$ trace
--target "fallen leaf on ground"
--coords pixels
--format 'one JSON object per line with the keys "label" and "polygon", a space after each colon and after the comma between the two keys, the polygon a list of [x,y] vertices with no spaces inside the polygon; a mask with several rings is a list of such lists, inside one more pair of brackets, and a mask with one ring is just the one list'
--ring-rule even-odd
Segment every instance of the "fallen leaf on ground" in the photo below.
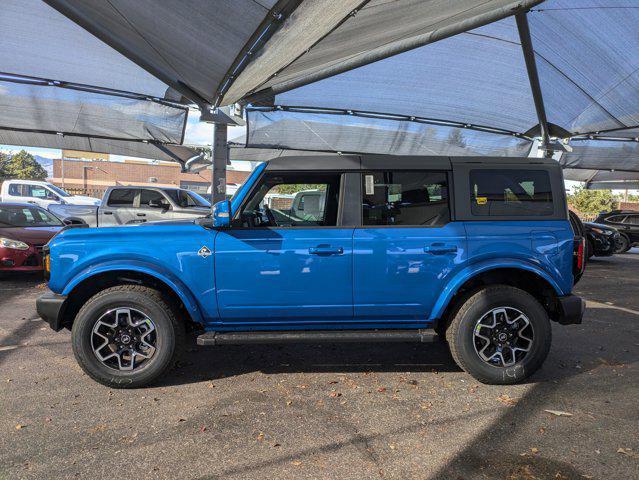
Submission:
{"label": "fallen leaf on ground", "polygon": [[301,465],[302,463],[302,462],[298,460],[293,460],[295,461],[291,461],[291,464],[297,466]]}
{"label": "fallen leaf on ground", "polygon": [[639,458],[639,452],[632,452],[634,451],[630,448],[623,448],[621,447],[617,449],[617,453],[619,453],[635,458]]}
{"label": "fallen leaf on ground", "polygon": [[545,409],[547,410],[543,410],[546,412],[556,416],[565,416],[569,417],[573,416],[573,414],[568,412],[556,410],[551,410]]}
{"label": "fallen leaf on ground", "polygon": [[531,451],[533,454],[537,454],[539,451],[539,449],[535,447],[533,447],[532,449],[531,447]]}
{"label": "fallen leaf on ground", "polygon": [[16,430],[20,430],[25,427],[23,426],[25,425],[18,424],[16,426],[15,424],[15,428]]}
{"label": "fallen leaf on ground", "polygon": [[509,406],[513,406],[517,404],[517,400],[512,398],[508,395],[504,394],[497,397],[497,400],[501,402],[503,404]]}
{"label": "fallen leaf on ground", "polygon": [[386,392],[387,388],[386,390],[386,387],[380,387],[376,390],[381,393]]}
{"label": "fallen leaf on ground", "polygon": [[332,398],[336,398],[341,396],[342,394],[338,392],[332,391],[334,392],[330,392],[329,396]]}

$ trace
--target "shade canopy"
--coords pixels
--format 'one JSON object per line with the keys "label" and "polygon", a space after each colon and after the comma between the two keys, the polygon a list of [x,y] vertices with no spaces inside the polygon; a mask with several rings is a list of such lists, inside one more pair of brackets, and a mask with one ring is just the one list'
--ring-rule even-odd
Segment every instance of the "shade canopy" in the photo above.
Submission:
{"label": "shade canopy", "polygon": [[0,143],[25,146],[72,149],[184,162],[197,153],[193,150],[177,146],[183,142],[188,111],[187,106],[178,102],[167,85],[50,7],[40,0],[3,0],[0,20]]}
{"label": "shade canopy", "polygon": [[[466,154],[519,155],[546,129],[550,137],[571,140],[575,152],[565,154],[565,164],[573,169],[611,169],[639,171],[639,53],[639,9],[634,2],[615,0],[546,0],[516,20],[512,16],[311,84],[266,96],[257,97],[248,112],[249,123],[248,146],[299,149],[314,148],[353,152],[402,153],[402,148],[411,153],[414,147],[446,155]],[[611,139],[625,139],[633,142],[612,144]]]}
{"label": "shade canopy", "polygon": [[538,3],[534,0],[459,0],[452,2],[445,0],[424,1],[420,0],[321,0],[148,0],[46,0],[47,3],[193,101],[204,104],[227,105],[264,90],[281,91],[374,61],[500,19]]}

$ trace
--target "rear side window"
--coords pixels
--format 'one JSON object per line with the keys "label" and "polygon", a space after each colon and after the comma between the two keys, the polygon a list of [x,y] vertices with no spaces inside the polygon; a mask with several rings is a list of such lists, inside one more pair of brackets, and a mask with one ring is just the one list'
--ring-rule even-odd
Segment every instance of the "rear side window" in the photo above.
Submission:
{"label": "rear side window", "polygon": [[552,192],[549,173],[543,170],[512,170],[483,169],[470,171],[471,203],[471,211],[474,216],[536,216],[552,215],[554,210]]}
{"label": "rear side window", "polygon": [[607,218],[606,221],[616,223],[623,223],[626,215],[622,216],[616,215],[618,216],[612,216]]}
{"label": "rear side window", "polygon": [[24,190],[25,185],[21,184],[15,184],[15,183],[9,185],[9,195],[14,196],[26,196],[26,193],[24,192],[25,188]]}
{"label": "rear side window", "polygon": [[639,225],[639,215],[628,215],[624,221],[623,223],[628,224],[635,225]]}
{"label": "rear side window", "polygon": [[121,207],[131,207],[134,205],[134,201],[136,193],[136,190],[132,189],[116,189],[111,192],[109,197],[108,206]]}
{"label": "rear side window", "polygon": [[446,224],[450,219],[447,177],[445,172],[419,171],[382,171],[362,174],[362,190],[363,194],[362,211],[362,225],[430,226]]}

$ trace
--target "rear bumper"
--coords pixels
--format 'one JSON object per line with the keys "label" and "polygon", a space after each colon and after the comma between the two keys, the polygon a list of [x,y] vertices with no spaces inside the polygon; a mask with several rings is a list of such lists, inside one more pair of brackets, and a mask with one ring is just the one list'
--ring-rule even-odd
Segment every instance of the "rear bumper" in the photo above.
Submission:
{"label": "rear bumper", "polygon": [[36,309],[38,314],[44,321],[48,323],[53,330],[58,331],[62,329],[63,325],[62,320],[63,318],[64,308],[67,297],[63,295],[59,295],[52,292],[48,292],[40,296],[36,301]]}
{"label": "rear bumper", "polygon": [[562,325],[581,324],[586,307],[586,302],[580,297],[571,294],[566,296],[560,297],[558,299],[559,308],[557,317],[555,320]]}

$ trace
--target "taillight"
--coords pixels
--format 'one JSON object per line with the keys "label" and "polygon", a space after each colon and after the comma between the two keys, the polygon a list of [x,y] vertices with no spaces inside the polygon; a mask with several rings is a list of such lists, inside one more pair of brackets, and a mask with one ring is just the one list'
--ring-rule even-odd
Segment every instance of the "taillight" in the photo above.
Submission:
{"label": "taillight", "polygon": [[575,239],[576,244],[575,248],[576,262],[576,266],[577,272],[582,273],[585,267],[585,246],[586,238],[582,237],[576,240]]}

